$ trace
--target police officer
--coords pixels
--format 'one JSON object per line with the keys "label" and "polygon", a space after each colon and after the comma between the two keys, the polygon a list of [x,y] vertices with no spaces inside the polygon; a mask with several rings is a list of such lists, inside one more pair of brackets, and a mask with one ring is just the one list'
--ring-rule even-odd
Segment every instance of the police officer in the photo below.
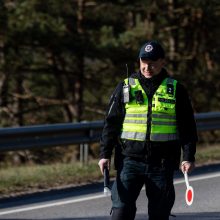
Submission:
{"label": "police officer", "polygon": [[[175,194],[173,182],[173,176],[174,170],[178,169],[180,165],[182,172],[190,172],[194,167],[197,137],[196,127],[191,103],[186,90],[178,81],[169,76],[165,68],[165,52],[161,45],[156,41],[147,41],[141,48],[139,54],[140,69],[138,73],[133,74],[118,85],[112,95],[110,101],[107,111],[101,139],[101,149],[99,165],[102,174],[105,166],[109,169],[112,152],[115,148],[115,153],[117,176],[112,188],[112,220],[134,220],[136,212],[136,201],[141,190],[144,184],[148,200],[148,210],[149,220],[168,220],[175,200]],[[183,153],[181,159],[181,148]]]}

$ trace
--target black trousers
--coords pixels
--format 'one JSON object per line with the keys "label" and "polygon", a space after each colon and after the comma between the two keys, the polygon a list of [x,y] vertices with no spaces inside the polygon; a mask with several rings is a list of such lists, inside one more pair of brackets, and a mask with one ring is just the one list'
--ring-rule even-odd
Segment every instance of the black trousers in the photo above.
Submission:
{"label": "black trousers", "polygon": [[148,200],[148,210],[149,220],[168,220],[172,208],[174,204],[175,198],[175,194],[173,182],[173,177],[174,169],[172,164],[165,160],[153,161],[149,163],[132,158],[128,157],[125,157],[121,169],[118,170],[116,179],[113,185],[112,190],[112,207],[113,209],[112,220],[134,220],[136,211],[136,201],[138,197],[143,186],[145,185],[145,189]]}

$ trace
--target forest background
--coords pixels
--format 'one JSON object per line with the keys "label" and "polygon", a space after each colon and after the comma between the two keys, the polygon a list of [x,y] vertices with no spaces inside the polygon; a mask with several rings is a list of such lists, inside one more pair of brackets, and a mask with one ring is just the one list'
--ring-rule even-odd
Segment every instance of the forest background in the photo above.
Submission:
{"label": "forest background", "polygon": [[[138,64],[137,59],[140,46],[147,40],[151,39],[158,40],[165,47],[167,63],[165,68],[188,89],[196,113],[216,111],[220,110],[220,61],[220,1],[216,0],[115,0],[111,1],[97,0],[0,0],[0,121],[1,127],[13,127],[18,126],[103,120],[110,95],[118,83],[126,77],[126,63],[129,68],[129,74],[138,70]],[[40,149],[40,150],[0,153],[0,164],[43,163],[62,161],[68,162],[78,158],[78,149],[74,146],[67,146],[66,148]],[[98,144],[90,147],[90,157],[98,157]],[[206,139],[211,140],[219,141],[219,137],[213,132],[206,135]]]}

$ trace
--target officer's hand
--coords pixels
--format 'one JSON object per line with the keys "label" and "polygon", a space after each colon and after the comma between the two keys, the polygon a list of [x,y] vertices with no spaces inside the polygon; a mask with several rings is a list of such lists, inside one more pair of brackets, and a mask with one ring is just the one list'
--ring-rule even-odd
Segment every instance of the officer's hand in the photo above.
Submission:
{"label": "officer's hand", "polygon": [[98,164],[100,168],[102,174],[104,174],[104,169],[105,165],[109,170],[110,168],[110,159],[104,159],[104,158],[100,160]]}
{"label": "officer's hand", "polygon": [[184,174],[184,172],[190,173],[195,167],[195,163],[194,162],[184,161],[183,161],[181,165],[181,170]]}

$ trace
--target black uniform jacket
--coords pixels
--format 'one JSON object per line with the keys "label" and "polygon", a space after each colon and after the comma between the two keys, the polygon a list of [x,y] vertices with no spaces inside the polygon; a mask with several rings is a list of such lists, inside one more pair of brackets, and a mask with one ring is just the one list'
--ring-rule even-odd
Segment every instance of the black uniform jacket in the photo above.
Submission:
{"label": "black uniform jacket", "polygon": [[[124,82],[120,82],[110,98],[110,102],[106,113],[103,130],[101,138],[100,157],[103,158],[111,158],[114,147],[116,151],[116,161],[121,158],[119,154],[149,161],[156,161],[162,159],[166,159],[172,161],[176,169],[178,169],[180,160],[181,148],[183,153],[182,158],[183,161],[189,161],[194,162],[196,149],[197,135],[196,126],[192,106],[189,97],[185,88],[178,82],[176,89],[176,109],[177,125],[180,139],[177,141],[157,142],[153,142],[149,140],[144,141],[124,140],[120,140],[120,136],[125,113],[125,105],[123,102],[123,88]],[[161,83],[168,75],[166,70],[162,68],[162,71],[157,75],[149,79],[145,78],[140,72],[131,75],[130,77],[139,79],[141,85],[148,97],[149,102],[151,100],[155,92]]]}

